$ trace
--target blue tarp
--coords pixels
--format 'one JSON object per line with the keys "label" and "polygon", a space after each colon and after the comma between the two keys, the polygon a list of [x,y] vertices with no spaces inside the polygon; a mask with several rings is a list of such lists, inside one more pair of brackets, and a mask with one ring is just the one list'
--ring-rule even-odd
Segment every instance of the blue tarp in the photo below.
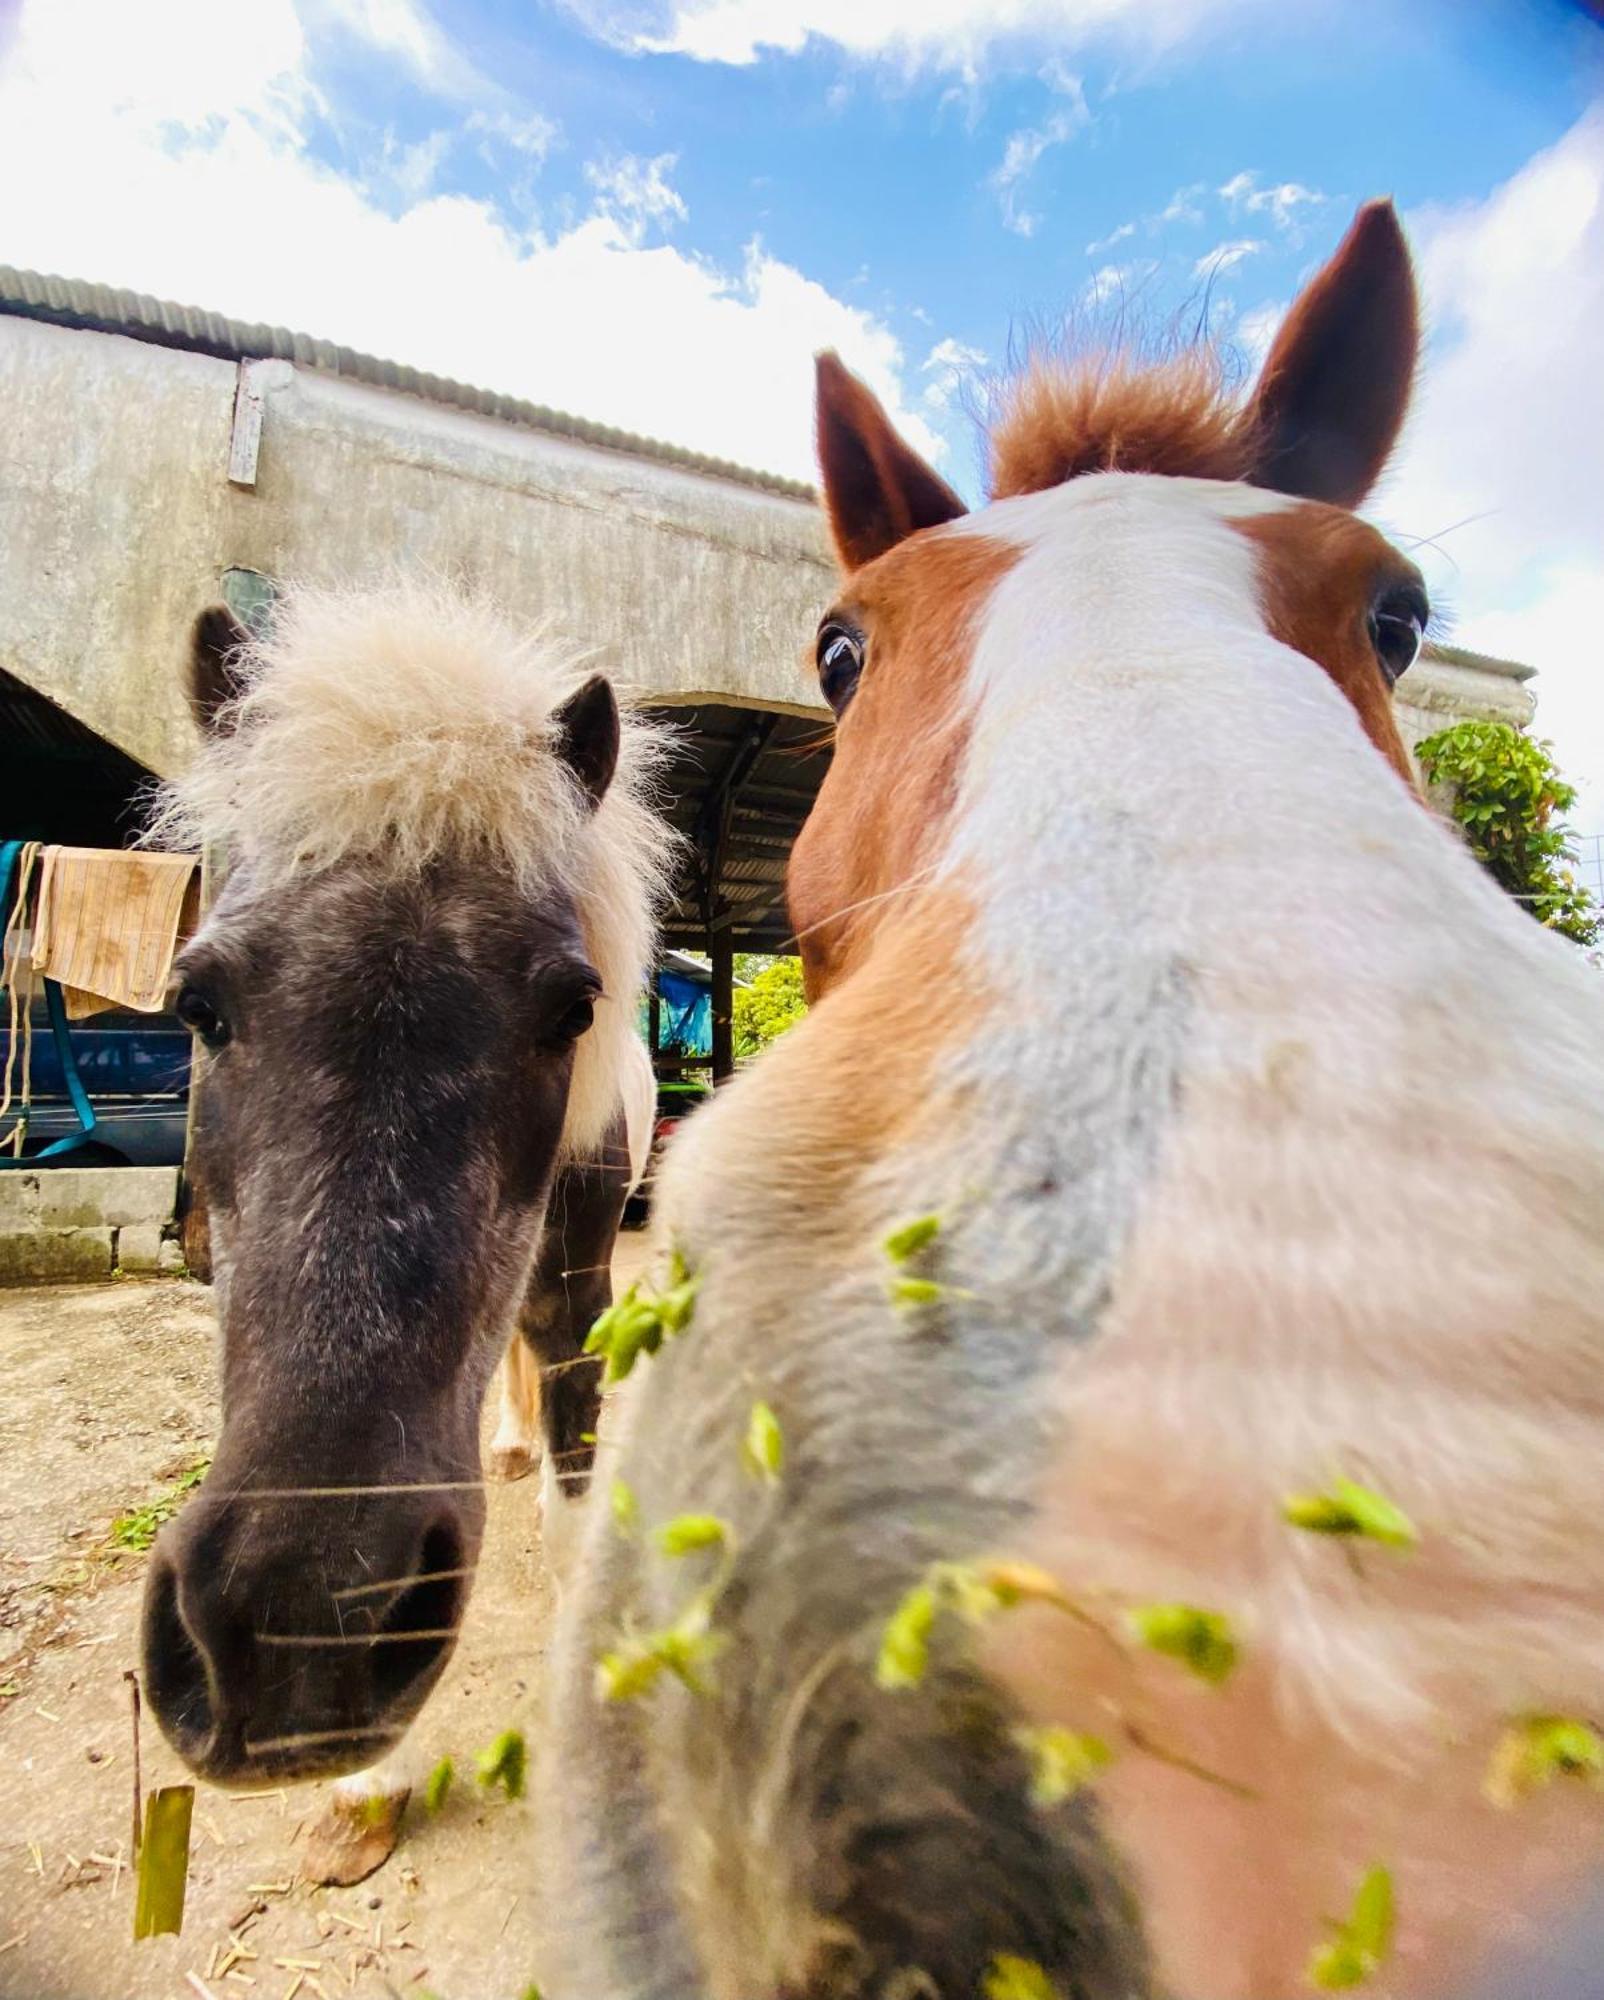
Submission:
{"label": "blue tarp", "polygon": [[661,1004],[658,1049],[686,1055],[711,1055],[711,986],[664,968],[659,973],[657,981]]}

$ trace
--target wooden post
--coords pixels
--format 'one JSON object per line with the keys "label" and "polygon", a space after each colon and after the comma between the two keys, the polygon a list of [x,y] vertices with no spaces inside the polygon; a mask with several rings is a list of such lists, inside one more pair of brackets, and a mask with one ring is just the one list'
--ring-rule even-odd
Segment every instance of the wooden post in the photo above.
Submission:
{"label": "wooden post", "polygon": [[711,970],[712,1054],[714,1083],[721,1083],[734,1073],[733,1036],[733,944],[729,930],[725,929],[711,932],[709,943]]}

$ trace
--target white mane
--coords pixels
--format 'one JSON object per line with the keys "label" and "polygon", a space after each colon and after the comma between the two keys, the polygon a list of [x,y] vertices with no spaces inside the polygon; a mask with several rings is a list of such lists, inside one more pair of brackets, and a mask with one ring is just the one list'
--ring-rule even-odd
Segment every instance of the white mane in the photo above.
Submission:
{"label": "white mane", "polygon": [[270,637],[250,644],[238,661],[244,688],[184,775],[160,791],[149,839],[223,845],[249,867],[253,882],[270,887],[353,860],[395,877],[413,874],[447,853],[511,875],[526,893],[560,884],[573,898],[607,998],[577,1054],[564,1141],[569,1154],[600,1141],[611,1118],[635,1031],[634,1011],[655,950],[655,919],[675,839],[650,802],[666,734],[623,706],[618,768],[601,806],[592,810],[558,751],[552,714],[585,678],[579,660],[545,636],[517,634],[488,606],[442,587],[400,583],[375,593],[293,589],[280,601]]}

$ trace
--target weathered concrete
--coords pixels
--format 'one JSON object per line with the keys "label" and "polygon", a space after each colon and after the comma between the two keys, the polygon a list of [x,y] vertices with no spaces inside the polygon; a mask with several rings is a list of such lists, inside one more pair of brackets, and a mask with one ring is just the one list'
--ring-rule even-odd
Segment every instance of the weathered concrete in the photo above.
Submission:
{"label": "weathered concrete", "polygon": [[0,1170],[0,1285],[102,1279],[117,1270],[148,1275],[173,1266],[164,1235],[174,1216],[178,1182],[177,1168],[63,1168]]}
{"label": "weathered concrete", "polygon": [[806,501],[522,428],[278,361],[253,364],[265,405],[255,488],[231,487],[227,475],[237,365],[133,339],[0,317],[0,664],[159,773],[188,757],[194,740],[177,681],[191,621],[232,566],[315,583],[381,581],[396,568],[459,577],[492,593],[514,617],[545,625],[587,647],[623,683],[665,700],[721,700],[813,712],[819,700],[799,650],[829,595],[833,573],[815,508]]}
{"label": "weathered concrete", "polygon": [[[157,772],[173,771],[194,747],[177,677],[191,621],[231,567],[315,583],[380,581],[395,568],[459,577],[492,593],[513,616],[548,625],[588,649],[622,682],[662,701],[712,700],[819,713],[805,646],[834,576],[815,504],[645,455],[576,441],[278,359],[249,363],[264,406],[254,487],[231,486],[227,477],[238,364],[113,334],[0,318],[0,664]],[[1528,722],[1533,700],[1507,662],[1470,663],[1428,657],[1399,689],[1407,742],[1466,714]]]}

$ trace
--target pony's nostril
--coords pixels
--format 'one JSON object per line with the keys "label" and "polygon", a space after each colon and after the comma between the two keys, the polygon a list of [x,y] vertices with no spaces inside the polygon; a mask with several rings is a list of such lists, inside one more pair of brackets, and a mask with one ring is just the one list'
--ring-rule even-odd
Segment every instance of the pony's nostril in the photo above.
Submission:
{"label": "pony's nostril", "polygon": [[200,1755],[215,1733],[216,1715],[206,1657],[182,1616],[176,1568],[164,1561],[148,1579],[144,1618],[144,1658],[146,1694],[168,1734],[187,1757]]}
{"label": "pony's nostril", "polygon": [[373,1691],[381,1711],[407,1694],[417,1683],[442,1663],[454,1643],[467,1585],[462,1538],[452,1522],[442,1520],[429,1529],[424,1537],[414,1574],[415,1580],[391,1603],[380,1628],[381,1643],[374,1648]]}

